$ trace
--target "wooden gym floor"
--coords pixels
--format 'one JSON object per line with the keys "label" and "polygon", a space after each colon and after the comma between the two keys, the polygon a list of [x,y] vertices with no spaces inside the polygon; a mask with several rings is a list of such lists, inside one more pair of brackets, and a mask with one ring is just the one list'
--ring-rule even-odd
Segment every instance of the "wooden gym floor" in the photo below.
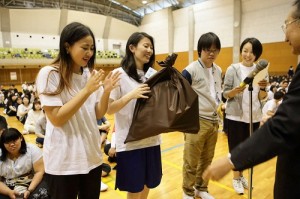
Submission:
{"label": "wooden gym floor", "polygon": [[[162,153],[163,176],[161,184],[156,188],[150,191],[148,199],[182,199],[182,191],[181,186],[182,182],[183,146],[184,141],[183,138],[183,134],[179,132],[175,132],[173,133],[167,133],[162,135],[162,143],[161,147]],[[276,158],[253,168],[253,184],[254,188],[252,194],[253,199],[273,199],[273,188],[276,162]],[[210,193],[217,199],[237,199],[248,198],[248,192],[246,191],[244,195],[237,195],[232,188],[232,174],[230,173],[221,180],[217,182],[215,181],[210,181],[209,188]],[[102,178],[102,181],[109,186],[108,190],[105,192],[101,192],[100,199],[126,199],[126,193],[114,190],[115,178],[115,170],[112,170],[109,176]],[[215,151],[215,155],[214,159],[217,159],[222,156],[227,155],[228,151],[227,142],[227,138],[224,133],[220,132],[218,136],[218,139]],[[0,108],[0,114],[5,116],[10,127],[18,128],[22,133],[23,129],[23,125],[14,117],[8,117],[3,114],[3,108]],[[36,136],[32,134],[24,136],[27,142],[34,143]],[[106,115],[107,118],[113,126],[113,115]],[[104,162],[108,163],[107,157],[103,152]],[[244,175],[248,177],[248,172],[244,170]],[[110,165],[114,168],[114,163]]]}

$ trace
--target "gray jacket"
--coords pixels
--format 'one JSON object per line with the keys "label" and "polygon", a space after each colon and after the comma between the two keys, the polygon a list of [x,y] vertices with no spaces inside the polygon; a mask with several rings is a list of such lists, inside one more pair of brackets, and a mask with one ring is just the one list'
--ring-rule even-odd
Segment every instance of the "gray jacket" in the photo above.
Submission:
{"label": "gray jacket", "polygon": [[243,93],[237,94],[235,97],[231,98],[228,97],[228,93],[234,88],[238,86],[239,86],[242,81],[241,76],[241,72],[239,64],[231,64],[233,65],[229,66],[226,72],[224,80],[223,96],[227,99],[227,103],[225,113],[231,115],[238,116],[242,116],[243,112],[242,107],[242,103]]}
{"label": "gray jacket", "polygon": [[[234,88],[238,86],[239,86],[242,81],[241,76],[241,72],[240,63],[236,63],[229,66],[226,72],[224,80],[224,84],[223,95],[227,100],[227,104],[225,112],[226,114],[236,116],[242,116],[243,114],[242,104],[243,100],[243,93],[238,94],[232,98],[228,98],[228,93]],[[256,115],[260,115],[262,114],[261,109],[261,105],[260,103],[260,108],[257,109],[252,113]],[[258,100],[258,95],[257,98]]]}
{"label": "gray jacket", "polygon": [[203,65],[205,64],[200,64],[199,61],[201,60],[197,60],[188,65],[183,71],[183,76],[190,82],[191,86],[198,96],[199,108],[199,117],[211,120],[216,120],[219,118],[216,114],[217,107],[216,100],[219,102],[221,101],[221,85],[222,81],[221,74],[222,72],[220,67],[215,64],[213,64],[212,69],[212,71],[215,83],[215,87],[216,97],[218,99],[214,99],[210,94],[210,87],[208,79],[209,74],[208,73],[207,69]]}

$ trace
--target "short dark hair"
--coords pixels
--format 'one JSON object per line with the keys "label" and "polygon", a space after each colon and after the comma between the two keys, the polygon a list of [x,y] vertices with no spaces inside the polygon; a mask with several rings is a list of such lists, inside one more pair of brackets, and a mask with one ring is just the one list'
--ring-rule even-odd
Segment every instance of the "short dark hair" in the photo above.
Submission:
{"label": "short dark hair", "polygon": [[35,100],[33,103],[32,109],[34,110],[32,111],[36,111],[36,107],[35,106],[36,104],[40,104],[41,106],[41,102],[39,100]]}
{"label": "short dark hair", "polygon": [[242,43],[240,47],[240,53],[242,53],[243,48],[245,44],[250,43],[252,44],[252,51],[255,56],[255,60],[253,61],[257,61],[261,55],[263,50],[263,48],[261,43],[258,39],[254,38],[246,38]]}
{"label": "short dark hair", "polygon": [[270,91],[273,92],[273,89],[278,87],[274,86],[276,85],[271,85],[270,87]]}
{"label": "short dark hair", "polygon": [[16,139],[22,138],[20,151],[18,152],[21,154],[25,154],[27,152],[27,148],[25,140],[22,134],[15,128],[11,128],[4,130],[4,131],[1,136],[0,146],[2,153],[0,157],[1,162],[2,161],[5,161],[7,157],[8,152],[4,144],[9,142],[11,141],[18,140]]}
{"label": "short dark hair", "polygon": [[218,50],[222,49],[221,48],[221,43],[219,38],[216,34],[212,32],[207,32],[209,33],[202,34],[199,39],[198,42],[197,49],[199,58],[200,56],[201,58],[201,51],[207,49],[208,49],[212,46],[215,45]]}
{"label": "short dark hair", "polygon": [[279,91],[278,91],[274,93],[274,99],[278,100],[282,98],[283,98],[284,94],[283,92]]}

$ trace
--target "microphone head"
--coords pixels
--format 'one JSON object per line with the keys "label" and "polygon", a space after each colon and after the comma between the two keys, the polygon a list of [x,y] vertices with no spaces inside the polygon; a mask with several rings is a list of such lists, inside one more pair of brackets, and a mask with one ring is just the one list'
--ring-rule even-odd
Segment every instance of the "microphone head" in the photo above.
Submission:
{"label": "microphone head", "polygon": [[256,67],[259,71],[263,70],[264,69],[268,66],[269,62],[267,60],[263,59],[262,59],[258,61]]}

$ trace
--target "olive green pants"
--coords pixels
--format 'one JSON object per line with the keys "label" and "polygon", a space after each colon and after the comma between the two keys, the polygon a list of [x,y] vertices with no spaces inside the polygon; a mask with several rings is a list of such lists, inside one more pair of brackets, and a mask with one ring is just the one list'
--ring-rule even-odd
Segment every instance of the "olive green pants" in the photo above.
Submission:
{"label": "olive green pants", "polygon": [[218,131],[218,126],[219,128],[218,122],[211,121],[202,119],[200,119],[200,130],[197,134],[193,134],[185,133],[185,140],[183,158],[183,190],[187,195],[194,196],[194,187],[200,191],[207,191],[208,181],[203,181],[202,175],[204,171],[211,163],[214,156],[215,146],[217,141]]}

